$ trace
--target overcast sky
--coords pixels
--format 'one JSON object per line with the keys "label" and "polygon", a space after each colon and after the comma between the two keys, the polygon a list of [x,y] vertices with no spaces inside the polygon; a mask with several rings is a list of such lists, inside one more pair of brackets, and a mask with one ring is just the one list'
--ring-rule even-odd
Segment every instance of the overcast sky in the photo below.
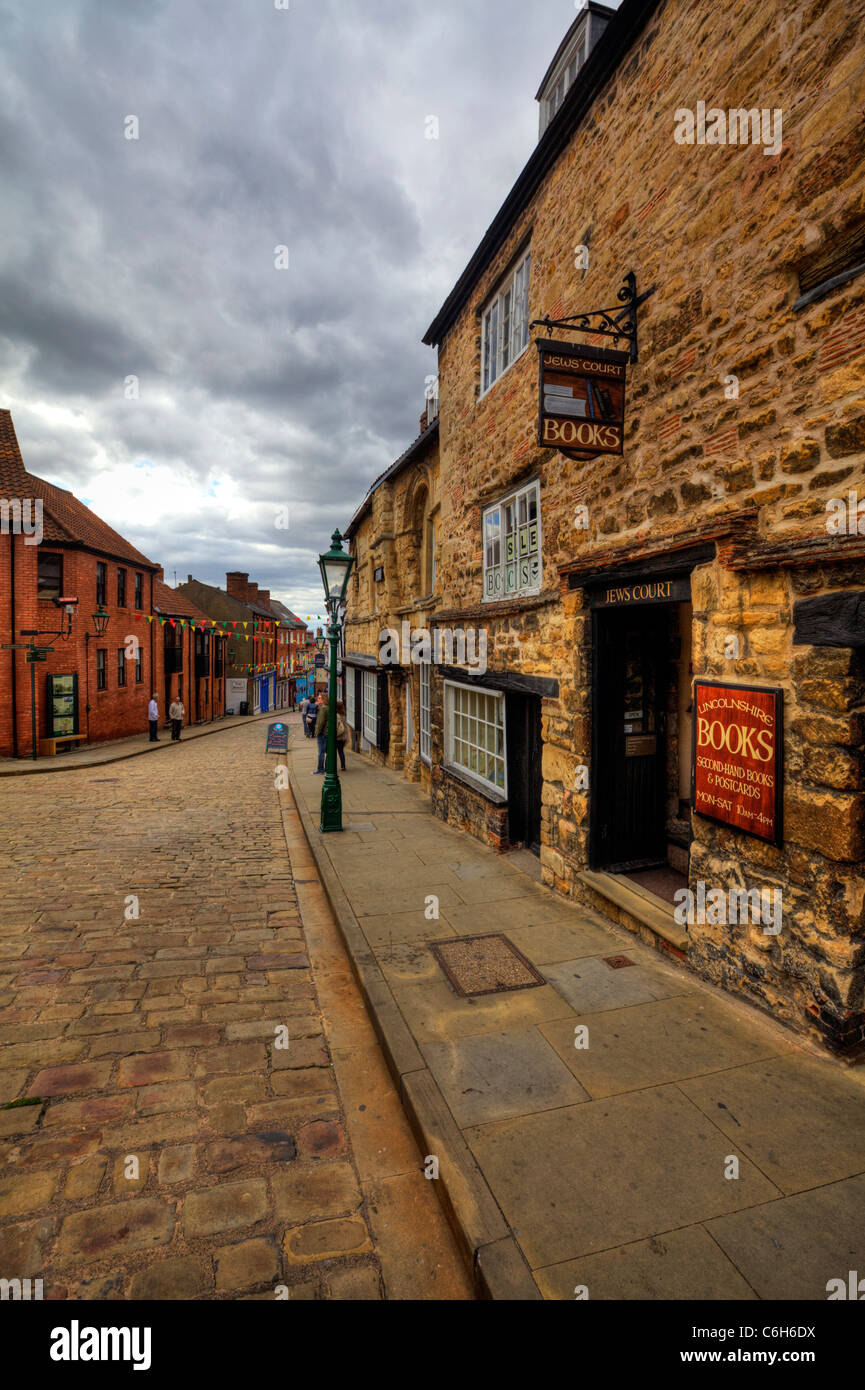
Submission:
{"label": "overcast sky", "polygon": [[420,340],[537,142],[537,85],[576,12],[574,0],[287,0],[189,0],[0,0],[0,405],[11,408],[27,468],[74,492],[158,564],[170,584],[189,575],[224,586],[226,570],[241,569],[304,617],[323,611],[316,560],[335,526],[344,528],[372,480],[415,438],[435,355]]}

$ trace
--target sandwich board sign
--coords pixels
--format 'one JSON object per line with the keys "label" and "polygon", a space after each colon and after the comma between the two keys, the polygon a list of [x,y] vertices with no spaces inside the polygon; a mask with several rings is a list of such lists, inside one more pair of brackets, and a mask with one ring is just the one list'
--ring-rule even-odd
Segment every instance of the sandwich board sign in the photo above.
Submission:
{"label": "sandwich board sign", "polygon": [[287,752],[288,746],[288,726],[283,722],[269,723],[267,736],[266,753],[274,753]]}

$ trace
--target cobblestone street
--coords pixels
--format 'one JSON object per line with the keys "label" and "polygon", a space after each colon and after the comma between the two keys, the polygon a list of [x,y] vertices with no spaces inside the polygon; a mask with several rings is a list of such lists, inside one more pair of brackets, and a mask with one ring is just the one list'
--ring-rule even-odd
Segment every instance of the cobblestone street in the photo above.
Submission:
{"label": "cobblestone street", "polygon": [[276,756],[264,754],[266,724],[260,722],[167,749],[159,756],[37,777],[8,778],[0,786],[0,1007],[0,1106],[26,1097],[33,1102],[0,1110],[0,1278],[42,1278],[45,1299],[277,1298],[344,1299],[472,1297],[470,1285],[378,1049],[288,793],[275,788]]}

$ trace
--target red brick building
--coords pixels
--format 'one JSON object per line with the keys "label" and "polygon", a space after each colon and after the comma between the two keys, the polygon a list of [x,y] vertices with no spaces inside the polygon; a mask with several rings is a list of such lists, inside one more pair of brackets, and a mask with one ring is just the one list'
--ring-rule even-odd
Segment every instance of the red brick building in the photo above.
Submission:
{"label": "red brick building", "polygon": [[[157,669],[153,625],[143,618],[153,612],[154,586],[159,568],[66,490],[33,476],[24,466],[9,409],[0,410],[0,646],[31,641],[54,649],[35,665],[36,742],[57,733],[77,733],[81,743],[115,739],[147,730],[147,706]],[[32,756],[31,670],[25,650],[0,650],[0,757]],[[57,599],[76,598],[71,620]],[[27,637],[27,632],[50,635]]]}
{"label": "red brick building", "polygon": [[156,671],[154,690],[158,696],[161,723],[168,723],[168,707],[177,696],[186,709],[185,723],[197,724],[223,717],[225,712],[225,648],[228,634],[215,628],[211,619],[186,596],[163,583],[161,569],[154,585],[154,616]]}

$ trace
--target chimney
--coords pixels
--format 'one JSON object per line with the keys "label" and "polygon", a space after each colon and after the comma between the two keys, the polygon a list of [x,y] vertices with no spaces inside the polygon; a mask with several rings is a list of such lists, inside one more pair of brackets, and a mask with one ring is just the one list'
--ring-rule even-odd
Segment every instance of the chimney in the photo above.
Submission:
{"label": "chimney", "polygon": [[193,581],[193,577],[190,573],[187,578],[187,583],[192,583]]}
{"label": "chimney", "polygon": [[242,602],[247,603],[248,573],[238,572],[231,572],[226,574],[226,589],[228,594],[234,598]]}
{"label": "chimney", "polygon": [[270,599],[271,595],[269,590],[258,589],[258,600],[261,605],[265,607],[270,607]]}
{"label": "chimney", "polygon": [[257,583],[251,582],[247,584],[245,601],[250,604],[257,604],[259,600],[258,595],[258,588]]}
{"label": "chimney", "polygon": [[155,579],[159,580],[160,582],[164,582],[164,569],[161,565],[155,572]]}

